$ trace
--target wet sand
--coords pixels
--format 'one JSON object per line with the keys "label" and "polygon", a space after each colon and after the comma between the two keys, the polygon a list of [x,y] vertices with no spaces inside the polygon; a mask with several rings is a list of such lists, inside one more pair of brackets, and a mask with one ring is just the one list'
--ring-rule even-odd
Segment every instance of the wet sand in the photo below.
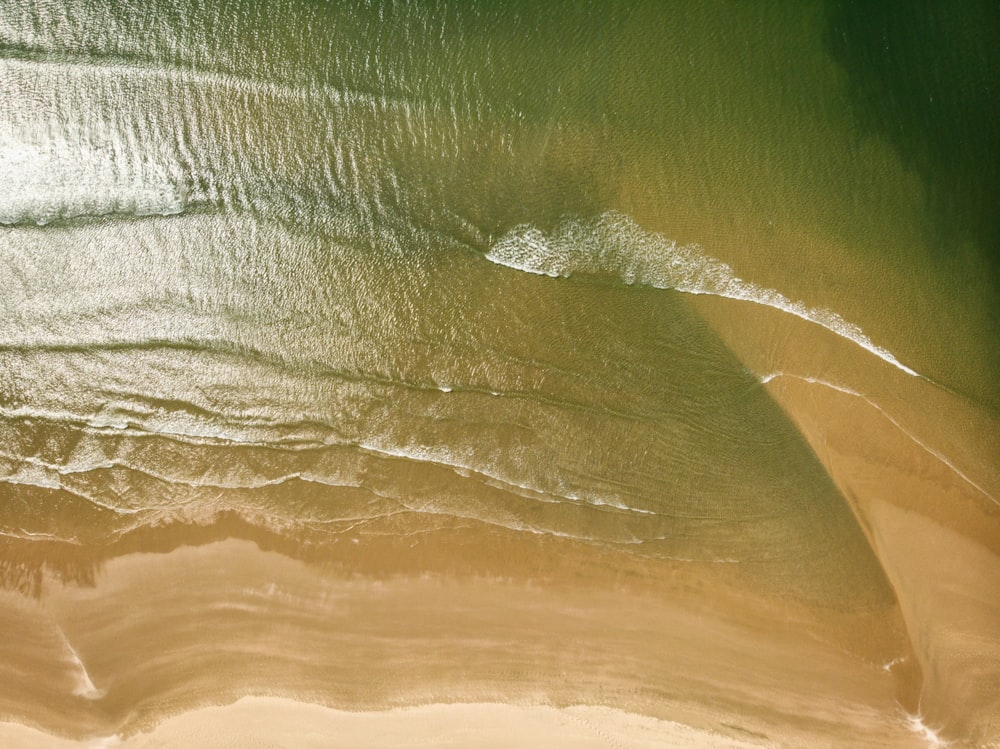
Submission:
{"label": "wet sand", "polygon": [[[893,610],[864,616],[812,611],[793,605],[774,605],[740,594],[727,582],[668,566],[605,557],[603,574],[593,567],[594,556],[556,541],[534,554],[515,541],[481,540],[513,561],[509,578],[447,574],[344,575],[332,566],[298,561],[241,540],[219,541],[158,554],[131,554],[103,563],[92,588],[49,581],[38,600],[5,593],[3,662],[18,665],[24,677],[6,682],[0,702],[3,714],[75,740],[123,735],[137,746],[168,744],[214,714],[226,725],[245,727],[240,706],[201,714],[189,711],[251,695],[274,695],[291,701],[268,703],[265,735],[280,745],[294,745],[302,702],[355,711],[438,704],[501,703],[512,707],[465,707],[484,719],[483,736],[463,735],[464,712],[453,724],[447,707],[390,714],[412,740],[468,737],[471,746],[488,746],[517,735],[519,744],[544,746],[567,719],[566,707],[585,705],[611,707],[574,708],[582,717],[627,746],[637,737],[658,746],[691,740],[705,746],[807,743],[813,746],[914,744],[896,700],[902,681],[883,665],[902,656]],[[579,574],[533,575],[513,559],[544,567],[548,556],[580,561]],[[359,718],[315,710],[317,724],[363,731]],[[538,718],[537,734],[521,735],[513,716]],[[631,717],[627,713],[678,722],[687,728]]]}

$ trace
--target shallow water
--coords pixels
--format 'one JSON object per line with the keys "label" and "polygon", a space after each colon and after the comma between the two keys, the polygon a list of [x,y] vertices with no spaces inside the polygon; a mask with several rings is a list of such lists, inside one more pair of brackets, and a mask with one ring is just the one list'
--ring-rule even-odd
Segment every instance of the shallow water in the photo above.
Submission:
{"label": "shallow water", "polygon": [[[827,382],[865,399],[968,485],[975,521],[951,508],[989,549],[998,546],[994,426],[1000,395],[996,359],[996,245],[979,205],[991,175],[968,181],[968,201],[942,200],[930,165],[968,124],[970,107],[956,107],[953,122],[912,102],[923,85],[935,94],[943,82],[919,67],[904,111],[879,111],[862,82],[897,91],[908,70],[879,64],[851,7],[782,3],[476,4],[405,2],[341,9],[317,2],[148,3],[16,0],[0,13],[0,68],[7,104],[0,114],[0,486],[8,584],[41,596],[42,578],[101,580],[91,567],[145,532],[240,519],[300,559],[338,542],[484,527],[700,571],[761,599],[845,614],[883,616],[899,604],[900,579],[864,509],[873,481],[851,494],[774,377]],[[972,5],[935,44],[957,100],[976,102],[990,58]],[[887,45],[904,50],[927,25],[918,13]],[[891,134],[896,127],[913,133],[905,148]]]}

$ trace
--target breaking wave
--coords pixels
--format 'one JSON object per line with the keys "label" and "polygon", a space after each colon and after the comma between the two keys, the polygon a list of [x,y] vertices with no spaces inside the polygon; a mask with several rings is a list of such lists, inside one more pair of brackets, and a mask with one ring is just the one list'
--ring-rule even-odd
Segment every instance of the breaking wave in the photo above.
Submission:
{"label": "breaking wave", "polygon": [[718,296],[772,307],[818,325],[854,343],[911,376],[921,376],[917,372],[903,364],[888,350],[875,344],[860,328],[830,309],[810,307],[803,302],[790,299],[776,290],[739,278],[728,264],[704,254],[697,245],[681,245],[657,233],[646,231],[625,215],[615,212],[607,212],[593,219],[565,221],[548,234],[533,226],[523,225],[514,228],[492,245],[486,255],[487,259],[497,264],[532,273],[554,277],[568,277],[575,274],[596,275],[610,274],[627,284],[669,289],[691,294]]}

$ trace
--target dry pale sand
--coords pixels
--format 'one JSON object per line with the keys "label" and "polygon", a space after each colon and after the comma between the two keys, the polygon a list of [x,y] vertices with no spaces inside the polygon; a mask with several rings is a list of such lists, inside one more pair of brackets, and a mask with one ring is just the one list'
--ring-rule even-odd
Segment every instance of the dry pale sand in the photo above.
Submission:
{"label": "dry pale sand", "polygon": [[[88,746],[130,749],[194,746],[216,749],[264,747],[337,747],[394,749],[535,746],[542,747],[571,746],[583,749],[681,747],[712,749],[739,749],[771,745],[763,740],[730,738],[678,724],[600,707],[577,706],[566,708],[496,704],[440,704],[373,712],[348,712],[277,698],[245,697],[230,705],[202,708],[162,721],[152,731],[123,740],[116,736],[91,739]],[[0,739],[5,747],[19,749],[47,745],[57,749],[80,746],[80,742],[52,737],[17,724],[0,725]]]}

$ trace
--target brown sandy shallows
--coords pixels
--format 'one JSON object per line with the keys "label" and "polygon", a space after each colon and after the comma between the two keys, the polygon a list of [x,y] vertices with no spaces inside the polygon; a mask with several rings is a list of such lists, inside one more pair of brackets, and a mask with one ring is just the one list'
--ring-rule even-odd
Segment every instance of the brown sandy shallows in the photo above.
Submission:
{"label": "brown sandy shallows", "polygon": [[[895,593],[877,607],[843,610],[814,601],[808,606],[754,585],[770,571],[746,565],[672,563],[567,539],[509,531],[465,520],[444,523],[412,514],[325,545],[306,543],[225,515],[211,525],[181,525],[136,531],[105,547],[9,539],[0,552],[6,582],[0,662],[10,677],[0,684],[0,717],[78,741],[123,736],[134,745],[176,745],[208,722],[221,723],[219,742],[263,721],[264,743],[301,746],[296,727],[304,720],[321,732],[363,730],[354,718],[325,709],[377,711],[416,745],[461,737],[473,702],[481,746],[505,736],[521,745],[547,746],[572,705],[620,746],[639,744],[619,721],[642,721],[629,715],[676,722],[706,734],[698,739],[784,746],[925,746],[929,741],[907,725],[907,711],[958,744],[984,744],[997,738],[997,550],[999,544],[993,426],[989,414],[931,383],[905,375],[826,330],[765,307],[704,297],[689,300],[761,383],[804,435],[853,511]],[[692,745],[694,733],[678,739],[673,724],[643,723],[661,746]],[[443,713],[386,711],[436,704],[464,704],[442,722],[419,717]],[[45,745],[42,735],[8,725],[3,738]],[[217,707],[250,695],[290,699]],[[538,719],[534,740],[517,735],[519,725]]]}
{"label": "brown sandy shallows", "polygon": [[[976,252],[955,252],[944,265],[927,246],[930,231],[920,179],[908,172],[889,147],[876,141],[844,143],[839,161],[821,190],[802,181],[798,168],[786,173],[778,161],[764,163],[766,198],[760,205],[742,194],[743,180],[733,180],[731,190],[693,179],[694,170],[662,168],[650,157],[622,187],[613,185],[621,209],[645,228],[683,244],[700,244],[705,255],[729,264],[735,276],[814,307],[832,310],[921,376],[910,376],[829,330],[767,306],[709,296],[682,295],[798,428],[850,507],[895,592],[915,656],[913,663],[895,662],[891,669],[910,668],[914,692],[900,691],[900,701],[908,710],[941,735],[924,734],[928,742],[948,740],[957,745],[1000,746],[1000,432],[995,325],[991,315],[998,288]],[[822,121],[808,124],[817,142],[842,137]],[[670,202],[661,195],[670,186]]]}
{"label": "brown sandy shallows", "polygon": [[[219,740],[245,726],[246,704],[205,714],[189,711],[253,695],[269,695],[348,710],[378,711],[439,703],[501,703],[510,707],[454,708],[457,723],[434,711],[386,714],[415,746],[461,735],[472,711],[484,732],[468,745],[491,746],[516,737],[518,745],[551,746],[551,732],[581,716],[614,745],[697,745],[920,746],[897,702],[906,680],[885,665],[908,655],[900,649],[896,609],[852,614],[816,610],[739,594],[730,578],[548,537],[521,539],[522,534],[467,528],[393,540],[395,550],[359,539],[354,572],[336,560],[304,562],[241,539],[218,540],[156,553],[131,553],[109,559],[96,568],[93,588],[46,575],[38,597],[6,592],[0,661],[13,676],[0,686],[0,712],[7,718],[80,741],[123,734],[138,746],[170,744],[214,715],[220,719]],[[304,714],[322,730],[362,731],[359,718],[309,709],[289,702],[267,702],[264,740],[280,746],[299,745],[294,728]],[[453,559],[483,557],[508,571],[506,577],[456,570]],[[397,560],[397,570],[375,572],[370,565],[388,554]],[[24,729],[5,728],[12,741],[31,741]],[[688,728],[630,717],[625,713],[681,723]],[[524,722],[536,726],[523,736],[518,730]]]}
{"label": "brown sandy shallows", "polygon": [[[0,683],[0,716],[35,728],[3,727],[4,741],[45,746],[52,734],[86,742],[121,736],[134,746],[184,744],[192,734],[217,745],[251,731],[264,745],[303,746],[301,729],[347,736],[378,726],[377,746],[391,733],[414,746],[468,740],[465,745],[551,745],[553,732],[582,747],[593,737],[574,732],[581,714],[611,746],[653,745],[926,746],[929,741],[906,723],[916,713],[947,738],[975,746],[996,738],[996,565],[998,539],[987,415],[931,384],[872,362],[870,354],[822,329],[768,308],[700,297],[691,305],[710,322],[799,428],[849,502],[899,600],[853,611],[800,603],[754,584],[769,572],[749,565],[673,563],[557,537],[515,532],[466,520],[397,516],[391,525],[323,544],[307,542],[223,514],[212,525],[181,525],[137,530],[104,547],[8,539],[1,550],[5,581],[0,663],[11,677]],[[365,711],[370,721],[335,710]]]}
{"label": "brown sandy shallows", "polygon": [[1000,444],[1000,423],[990,411],[926,378],[909,376],[889,366],[874,366],[864,351],[818,327],[768,309],[726,300],[701,298],[691,302],[752,371],[758,372],[769,393],[797,425],[851,506],[895,592],[922,677],[922,688],[906,706],[947,739],[972,746],[993,745],[1000,740],[1000,542],[1000,473],[996,470]]}

